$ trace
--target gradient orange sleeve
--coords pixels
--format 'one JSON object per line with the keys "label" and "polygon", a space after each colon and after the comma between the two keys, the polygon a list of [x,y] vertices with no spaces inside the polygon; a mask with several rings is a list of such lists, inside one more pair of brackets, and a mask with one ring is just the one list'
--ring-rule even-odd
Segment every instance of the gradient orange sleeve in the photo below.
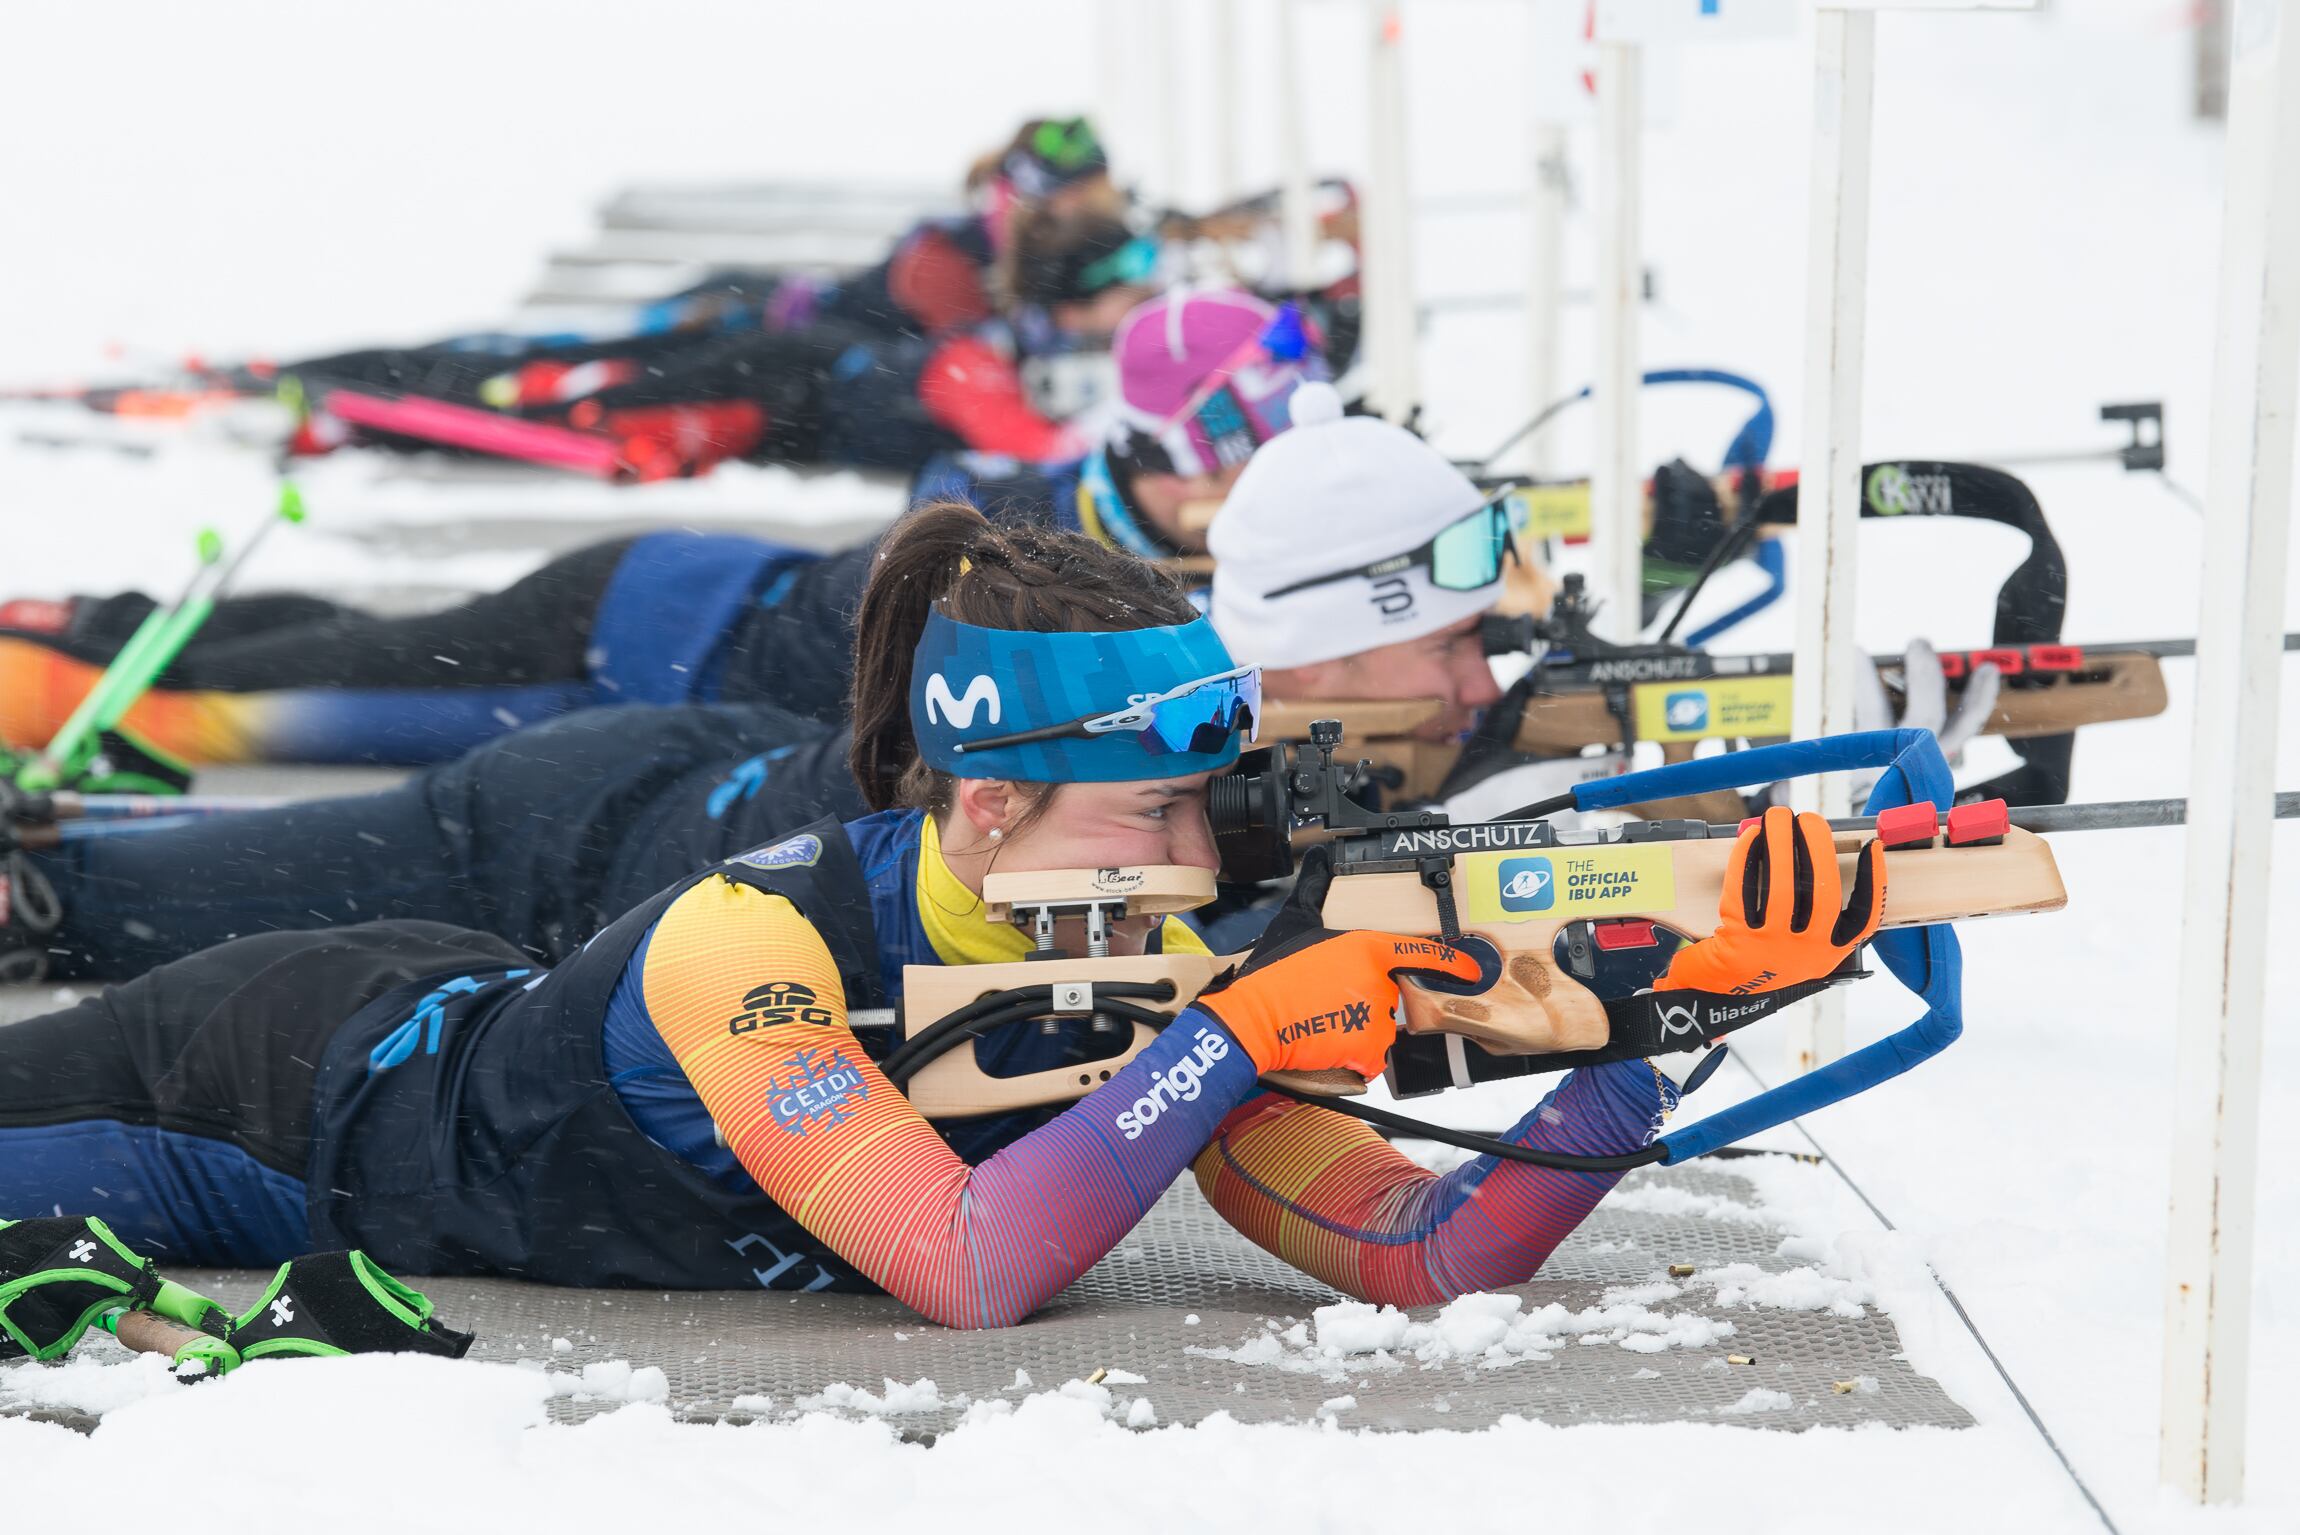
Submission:
{"label": "gradient orange sleeve", "polygon": [[[1484,1155],[1441,1175],[1417,1165],[1361,1121],[1264,1093],[1229,1114],[1192,1167],[1208,1201],[1245,1236],[1268,1251],[1353,1297],[1402,1306],[1438,1303],[1468,1292],[1527,1281],[1622,1175],[1549,1169]],[[1648,1145],[1676,1100],[1667,1081],[1640,1059],[1576,1071],[1503,1138],[1518,1145],[1588,1155],[1615,1155]]]}
{"label": "gradient orange sleeve", "polygon": [[740,1162],[771,1198],[866,1276],[931,1320],[959,1327],[1004,1326],[1025,1319],[1116,1245],[1195,1156],[1222,1117],[1254,1092],[1251,1060],[1209,1016],[1192,1009],[1079,1104],[971,1167],[955,1154],[862,1050],[849,1026],[836,968],[820,935],[781,897],[718,876],[683,892],[653,929],[642,971],[642,992],[655,1024]]}
{"label": "gradient orange sleeve", "polygon": [[821,936],[786,899],[742,883],[713,877],[693,886],[664,913],[652,936],[643,976],[644,997],[653,1021],[743,1166],[774,1201],[872,1280],[931,1316],[941,1276],[925,1249],[946,1245],[969,1170],[871,1061],[846,1023],[846,1003],[835,964]]}

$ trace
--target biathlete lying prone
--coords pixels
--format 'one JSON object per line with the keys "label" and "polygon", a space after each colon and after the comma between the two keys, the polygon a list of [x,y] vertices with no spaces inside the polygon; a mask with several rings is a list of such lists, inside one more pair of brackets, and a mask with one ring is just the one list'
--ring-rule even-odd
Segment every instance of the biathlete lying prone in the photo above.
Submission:
{"label": "biathlete lying prone", "polygon": [[[872,815],[814,827],[674,883],[547,972],[497,938],[431,923],[396,922],[240,939],[0,1034],[0,1215],[95,1214],[135,1250],[177,1262],[269,1265],[314,1247],[354,1247],[403,1272],[501,1274],[566,1285],[750,1287],[766,1248],[786,1255],[769,1288],[887,1290],[934,1321],[965,1328],[1019,1323],[1111,1249],[1186,1166],[1240,1231],[1333,1286],[1371,1300],[1414,1305],[1529,1278],[1614,1179],[1479,1157],[1442,1176],[1418,1167],[1353,1119],[1263,1093],[1256,1079],[1277,1069],[1377,1071],[1391,1042],[1401,976],[1478,980],[1472,957],[1424,937],[1319,927],[1316,871],[1261,945],[1107,1082],[1068,1107],[930,1124],[889,1081],[849,1015],[901,1002],[904,966],[1016,960],[1031,944],[980,909],[987,874],[1114,865],[1213,865],[1206,787],[1253,731],[1260,684],[1155,567],[1071,534],[991,527],[968,507],[929,507],[891,535],[862,601],[851,763]],[[1678,952],[1661,987],[1749,993],[1819,979],[1876,928],[1885,892],[1883,852],[1871,842],[1845,914],[1826,824],[1776,809],[1738,840],[1717,933]],[[1627,1152],[1653,1139],[1696,1061],[1681,1055],[1577,1070],[1509,1133],[1521,1145],[1594,1155]],[[1004,1030],[989,1069],[1029,1070],[1091,1058],[1086,1025]],[[1169,919],[1123,926],[1119,952],[1194,942]]]}
{"label": "biathlete lying prone", "polygon": [[[603,926],[673,881],[830,814],[843,820],[865,810],[846,767],[846,732],[765,704],[585,710],[520,731],[378,794],[289,805],[76,840],[28,855],[28,874],[48,882],[62,917],[50,932],[0,920],[0,954],[43,960],[57,979],[123,979],[239,935],[390,917],[422,918],[490,932],[547,964],[564,957]],[[1213,625],[1236,657],[1268,668],[1267,689],[1280,701],[1417,699],[1442,703],[1425,726],[1436,743],[1457,739],[1500,695],[1481,643],[1479,620],[1504,597],[1507,548],[1490,497],[1413,434],[1370,417],[1340,417],[1330,387],[1304,388],[1305,422],[1258,448],[1211,532],[1224,552],[1210,602]],[[1444,542],[1447,586],[1408,554]],[[1609,772],[1608,759],[1555,764],[1567,777]],[[1229,310],[1201,294],[1189,300],[1189,323]],[[853,651],[845,647],[828,663],[842,681],[852,674]],[[1548,782],[1523,784],[1514,804],[1553,790]],[[794,653],[815,655],[817,636],[793,634]],[[1391,567],[1374,579],[1351,573],[1367,563]]]}
{"label": "biathlete lying prone", "polygon": [[[187,761],[442,762],[524,725],[590,705],[758,703],[833,723],[845,715],[854,609],[873,557],[873,542],[824,555],[757,537],[665,531],[588,546],[559,557],[508,587],[436,613],[385,618],[298,594],[228,600],[122,722],[144,744]],[[1028,464],[969,456],[940,460],[921,476],[918,499],[970,499],[995,518],[1073,528],[1150,558],[1205,551],[1180,514],[1188,503],[1219,503],[1258,444],[1286,429],[1291,393],[1325,366],[1297,318],[1234,289],[1176,293],[1133,308],[1116,332],[1119,403],[1102,437],[1064,460]],[[154,605],[134,593],[0,603],[0,743],[44,745]]]}

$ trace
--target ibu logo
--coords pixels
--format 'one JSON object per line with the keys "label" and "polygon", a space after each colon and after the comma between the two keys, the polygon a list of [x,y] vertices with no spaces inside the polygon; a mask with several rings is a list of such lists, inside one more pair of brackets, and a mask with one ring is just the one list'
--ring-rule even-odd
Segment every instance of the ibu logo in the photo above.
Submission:
{"label": "ibu logo", "polygon": [[1555,903],[1554,869],[1549,858],[1536,856],[1504,859],[1499,867],[1499,898],[1503,910],[1509,912],[1536,912],[1550,909]]}
{"label": "ibu logo", "polygon": [[1680,691],[1667,694],[1664,701],[1665,718],[1668,728],[1674,731],[1693,731],[1705,729],[1709,722],[1709,699],[1705,692],[1697,691]]}

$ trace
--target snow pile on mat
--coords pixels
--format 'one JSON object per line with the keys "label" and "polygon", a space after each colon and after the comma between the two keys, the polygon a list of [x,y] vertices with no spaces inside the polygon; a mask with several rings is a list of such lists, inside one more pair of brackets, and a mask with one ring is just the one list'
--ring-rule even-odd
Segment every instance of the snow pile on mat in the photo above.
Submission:
{"label": "snow pile on mat", "polygon": [[1649,1303],[1681,1294],[1673,1284],[1610,1288],[1597,1307],[1573,1309],[1552,1302],[1525,1313],[1519,1295],[1478,1293],[1461,1296],[1441,1308],[1429,1322],[1417,1322],[1395,1307],[1348,1302],[1317,1308],[1311,1322],[1284,1327],[1272,1320],[1261,1334],[1237,1346],[1190,1346],[1189,1355],[1339,1378],[1358,1368],[1402,1369],[1412,1362],[1424,1368],[1459,1362],[1494,1368],[1548,1359],[1570,1345],[1611,1343],[1634,1352],[1657,1352],[1671,1347],[1700,1349],[1734,1335],[1734,1324],[1680,1311],[1667,1313],[1650,1309]]}

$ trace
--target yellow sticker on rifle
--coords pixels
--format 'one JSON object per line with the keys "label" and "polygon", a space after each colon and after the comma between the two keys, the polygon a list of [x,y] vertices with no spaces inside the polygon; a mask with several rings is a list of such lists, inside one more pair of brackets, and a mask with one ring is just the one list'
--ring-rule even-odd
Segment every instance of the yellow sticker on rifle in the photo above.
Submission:
{"label": "yellow sticker on rifle", "polygon": [[1788,736],[1791,732],[1792,677],[1784,672],[1777,675],[1638,685],[1632,689],[1635,726],[1639,738],[1664,742],[1720,738]]}
{"label": "yellow sticker on rifle", "polygon": [[1470,923],[1568,920],[1624,913],[1664,914],[1675,907],[1673,850],[1663,844],[1551,848],[1539,852],[1466,854],[1457,859],[1457,878],[1467,884]]}
{"label": "yellow sticker on rifle", "polygon": [[1512,531],[1536,542],[1552,538],[1586,538],[1591,534],[1590,486],[1585,482],[1520,487],[1509,494],[1509,506]]}

